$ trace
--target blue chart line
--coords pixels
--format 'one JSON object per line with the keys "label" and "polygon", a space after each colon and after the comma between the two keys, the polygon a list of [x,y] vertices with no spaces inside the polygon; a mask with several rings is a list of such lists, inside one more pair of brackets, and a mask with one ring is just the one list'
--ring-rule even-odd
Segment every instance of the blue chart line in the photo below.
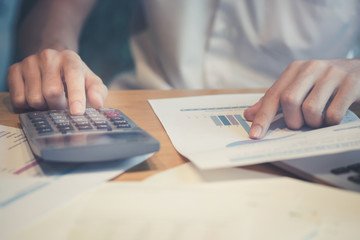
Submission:
{"label": "blue chart line", "polygon": [[[24,197],[34,192],[50,185],[53,182],[45,182],[37,185],[23,192],[21,192],[14,196],[8,199],[1,202],[0,203],[0,208],[3,208]],[[79,168],[81,166],[85,164],[80,163],[82,164],[70,164],[76,166],[73,166],[69,169],[60,173],[52,178],[53,180],[57,180],[64,176],[73,172]]]}
{"label": "blue chart line", "polygon": [[241,109],[245,109],[250,107],[252,106],[230,106],[228,107],[221,107],[205,108],[194,108],[180,109],[180,111],[198,111],[215,110],[224,110]]}
{"label": "blue chart line", "polygon": [[226,147],[231,147],[243,145],[255,143],[269,141],[271,141],[275,139],[282,139],[290,137],[295,135],[297,134],[289,134],[291,135],[276,138],[270,139],[251,140],[244,140],[233,142],[229,144],[226,145]]}

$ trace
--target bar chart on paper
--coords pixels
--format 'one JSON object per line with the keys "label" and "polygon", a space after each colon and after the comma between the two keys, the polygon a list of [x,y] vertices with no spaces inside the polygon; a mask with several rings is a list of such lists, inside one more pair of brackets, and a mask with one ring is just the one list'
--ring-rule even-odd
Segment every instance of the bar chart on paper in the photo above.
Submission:
{"label": "bar chart on paper", "polygon": [[243,127],[246,132],[249,132],[250,128],[249,124],[246,121],[241,115],[237,114],[235,115],[213,115],[209,117],[212,119],[216,126],[224,126],[239,125],[239,124]]}
{"label": "bar chart on paper", "polygon": [[[230,106],[228,107],[198,108],[194,108],[180,109],[181,112],[195,112],[194,116],[201,119],[201,115],[204,118],[210,118],[216,127],[221,127],[240,126],[248,133],[250,129],[250,124],[244,119],[243,115],[243,111],[250,106]],[[201,112],[201,114],[200,115],[196,115],[196,112]]]}
{"label": "bar chart on paper", "polygon": [[237,143],[241,141],[242,144],[251,143],[255,141],[250,139],[248,134],[250,129],[251,123],[244,118],[244,111],[254,104],[263,95],[259,94],[250,94],[246,96],[239,95],[227,95],[195,97],[161,100],[151,100],[149,101],[159,118],[159,112],[161,112],[161,120],[169,136],[184,136],[184,132],[188,136],[185,142],[180,139],[171,139],[175,146],[180,146],[192,152],[198,152],[210,149],[226,148],[231,147],[233,143]]}
{"label": "bar chart on paper", "polygon": [[[223,146],[228,148],[265,141],[268,141],[275,138],[284,138],[293,135],[294,131],[290,134],[286,133],[286,126],[282,114],[278,115],[270,126],[269,131],[270,133],[267,139],[256,140],[249,139],[248,135],[250,130],[251,123],[244,118],[244,111],[252,105],[230,105],[226,106],[183,108],[179,110],[179,117],[182,113],[193,127],[197,125],[196,129],[200,130],[203,128],[213,129],[208,134],[213,136],[208,136],[214,140],[219,144],[223,139]],[[278,133],[280,129],[282,133]],[[181,122],[185,123],[185,120]],[[228,136],[225,139],[224,136]]]}

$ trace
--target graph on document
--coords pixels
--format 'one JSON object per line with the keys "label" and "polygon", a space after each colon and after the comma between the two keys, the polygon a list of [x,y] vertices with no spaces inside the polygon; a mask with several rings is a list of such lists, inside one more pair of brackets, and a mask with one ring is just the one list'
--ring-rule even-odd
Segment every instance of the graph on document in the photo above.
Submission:
{"label": "graph on document", "polygon": [[[254,141],[248,138],[248,134],[250,130],[251,122],[246,121],[243,115],[245,109],[249,108],[251,106],[246,105],[242,106],[205,107],[183,108],[179,110],[186,115],[187,119],[193,124],[197,124],[198,128],[203,125],[214,134],[214,138],[220,134],[224,137],[223,138],[229,141],[224,145],[227,147],[232,147],[259,142],[266,141],[277,138],[282,138],[294,135],[297,131],[287,129],[283,116],[283,114],[278,114],[274,119],[268,130],[268,133],[265,139]],[[306,131],[309,129],[305,128],[298,131],[299,132]],[[219,128],[219,131],[218,131],[212,127]]]}
{"label": "graph on document", "polygon": [[221,128],[239,128],[243,130],[247,133],[249,132],[251,123],[246,121],[243,116],[244,110],[250,106],[226,106],[224,107],[208,107],[188,108],[179,109],[182,113],[186,114],[187,118],[193,120],[198,119],[204,123],[205,121],[216,127]]}

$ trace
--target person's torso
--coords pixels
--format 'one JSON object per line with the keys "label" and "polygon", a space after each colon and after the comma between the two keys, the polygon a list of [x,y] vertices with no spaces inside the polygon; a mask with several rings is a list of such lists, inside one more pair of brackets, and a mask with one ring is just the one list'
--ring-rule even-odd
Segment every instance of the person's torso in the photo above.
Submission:
{"label": "person's torso", "polygon": [[204,67],[205,87],[268,87],[278,78],[283,70],[293,61],[298,60],[344,58],[354,46],[359,35],[360,25],[360,1],[354,0],[341,1],[331,0],[304,0],[300,1],[268,0],[220,0],[208,44]]}
{"label": "person's torso", "polygon": [[131,84],[137,87],[166,89],[171,88],[224,88],[269,87],[280,75],[287,65],[296,60],[344,58],[357,43],[360,29],[360,1],[355,0],[338,1],[334,0],[200,0],[164,1],[160,0],[145,0],[143,4],[147,30],[132,39],[132,47],[135,59],[137,77]]}

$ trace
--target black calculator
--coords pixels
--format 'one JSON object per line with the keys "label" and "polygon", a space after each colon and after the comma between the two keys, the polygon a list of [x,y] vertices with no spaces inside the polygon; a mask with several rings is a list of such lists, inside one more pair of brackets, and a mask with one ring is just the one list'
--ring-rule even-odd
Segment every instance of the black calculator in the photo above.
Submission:
{"label": "black calculator", "polygon": [[21,113],[19,117],[22,127],[31,148],[35,156],[46,161],[63,162],[92,162],[118,160],[153,153],[159,150],[160,144],[157,140],[148,133],[136,125],[132,120],[119,110],[110,108],[97,110],[92,108],[87,108],[84,115],[78,116],[71,115],[69,110],[52,110]]}

